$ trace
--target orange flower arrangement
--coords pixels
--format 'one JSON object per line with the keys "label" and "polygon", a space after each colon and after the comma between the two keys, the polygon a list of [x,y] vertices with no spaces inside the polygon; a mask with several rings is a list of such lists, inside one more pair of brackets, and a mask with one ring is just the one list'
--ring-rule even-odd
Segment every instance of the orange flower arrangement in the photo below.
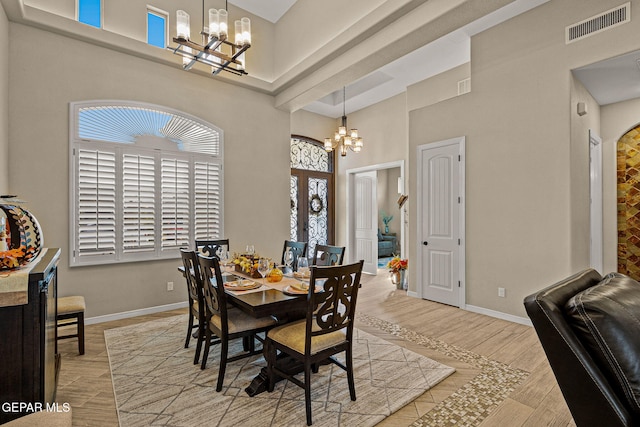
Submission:
{"label": "orange flower arrangement", "polygon": [[22,259],[26,254],[24,246],[19,248],[12,249],[5,251],[0,251],[0,269],[11,269],[19,267]]}
{"label": "orange flower arrangement", "polygon": [[397,256],[393,258],[387,263],[387,268],[388,268],[390,272],[397,272],[402,270],[406,270],[408,266],[408,259],[401,259]]}

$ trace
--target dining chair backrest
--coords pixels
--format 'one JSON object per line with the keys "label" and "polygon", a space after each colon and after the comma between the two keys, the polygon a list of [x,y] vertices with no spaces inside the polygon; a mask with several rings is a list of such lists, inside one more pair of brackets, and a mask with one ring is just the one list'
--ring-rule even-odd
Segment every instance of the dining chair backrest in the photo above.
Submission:
{"label": "dining chair backrest", "polygon": [[312,264],[318,266],[329,266],[342,265],[345,251],[345,247],[334,246],[318,244],[316,245]]}
{"label": "dining chair backrest", "polygon": [[[309,354],[311,347],[311,341],[312,337],[337,331],[346,328],[347,341],[351,341],[355,314],[356,304],[362,269],[364,260],[356,263],[339,266],[314,267],[311,269],[310,286],[307,298],[309,302],[307,310],[305,338],[305,353]],[[316,286],[322,286],[322,292],[315,292]]]}
{"label": "dining chair backrest", "polygon": [[217,252],[220,247],[224,246],[226,251],[230,251],[229,239],[210,239],[208,240],[195,240],[196,251],[209,257],[217,256]]}
{"label": "dining chair backrest", "polygon": [[288,250],[292,252],[293,256],[293,261],[291,265],[294,269],[297,264],[297,260],[299,256],[307,257],[307,246],[308,246],[307,242],[300,242],[285,240],[282,255],[282,264],[285,265],[285,255]]}
{"label": "dining chair backrest", "polygon": [[223,332],[228,332],[227,308],[227,304],[222,275],[218,259],[215,257],[207,257],[200,254],[199,257],[200,269],[202,276],[204,301],[207,308],[207,318],[209,319],[215,315],[220,316],[222,328]]}
{"label": "dining chair backrest", "polygon": [[184,269],[184,275],[187,283],[190,307],[194,301],[202,305],[203,299],[203,294],[199,262],[196,252],[186,249],[181,248],[180,251]]}

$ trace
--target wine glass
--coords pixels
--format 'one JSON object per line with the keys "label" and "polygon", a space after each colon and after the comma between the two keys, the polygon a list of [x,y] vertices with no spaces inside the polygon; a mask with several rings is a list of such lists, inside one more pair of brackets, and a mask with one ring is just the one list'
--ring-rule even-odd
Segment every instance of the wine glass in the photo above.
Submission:
{"label": "wine glass", "polygon": [[232,263],[230,258],[229,251],[225,250],[224,247],[219,247],[217,253],[220,263],[221,266],[223,270],[226,274],[229,274],[231,269]]}
{"label": "wine glass", "polygon": [[292,272],[292,267],[294,259],[294,252],[289,249],[287,249],[284,256],[284,260],[286,268],[286,273],[289,274]]}
{"label": "wine glass", "polygon": [[245,251],[247,256],[252,257],[255,253],[255,249],[254,245],[246,245],[246,247]]}
{"label": "wine glass", "polygon": [[309,275],[309,263],[307,258],[303,256],[299,256],[297,262],[297,270],[299,274],[303,277],[308,277]]}
{"label": "wine glass", "polygon": [[258,271],[261,275],[263,279],[263,283],[264,285],[266,275],[269,270],[269,260],[266,258],[260,258],[258,262]]}

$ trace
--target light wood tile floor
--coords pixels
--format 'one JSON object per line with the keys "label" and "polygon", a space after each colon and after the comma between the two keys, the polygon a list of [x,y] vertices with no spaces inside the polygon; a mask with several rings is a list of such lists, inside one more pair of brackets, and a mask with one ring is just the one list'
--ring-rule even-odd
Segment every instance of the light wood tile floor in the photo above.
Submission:
{"label": "light wood tile floor", "polygon": [[[358,300],[358,309],[367,314],[501,362],[531,373],[529,377],[481,423],[480,427],[507,426],[575,426],[533,329],[529,327],[465,311],[453,307],[405,296],[407,292],[395,290],[384,271],[377,276],[364,276]],[[183,309],[86,326],[85,355],[78,356],[76,340],[59,341],[59,350],[62,355],[62,366],[59,378],[57,401],[70,403],[73,409],[73,426],[118,426],[118,421],[104,337],[104,330],[186,313]],[[479,374],[479,369],[438,352],[401,339],[360,322],[356,326],[366,331],[456,368],[456,372],[412,403],[386,419],[380,426],[407,426]]]}

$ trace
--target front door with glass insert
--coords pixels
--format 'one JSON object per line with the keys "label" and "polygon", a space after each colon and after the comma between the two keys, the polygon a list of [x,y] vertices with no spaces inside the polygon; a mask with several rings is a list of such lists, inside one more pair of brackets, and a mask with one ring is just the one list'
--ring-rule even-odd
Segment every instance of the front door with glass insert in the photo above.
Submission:
{"label": "front door with glass insert", "polygon": [[308,255],[313,254],[316,244],[333,244],[334,234],[333,154],[325,151],[321,142],[305,137],[293,136],[291,140],[291,187],[290,191],[291,207],[291,240],[308,242]]}

